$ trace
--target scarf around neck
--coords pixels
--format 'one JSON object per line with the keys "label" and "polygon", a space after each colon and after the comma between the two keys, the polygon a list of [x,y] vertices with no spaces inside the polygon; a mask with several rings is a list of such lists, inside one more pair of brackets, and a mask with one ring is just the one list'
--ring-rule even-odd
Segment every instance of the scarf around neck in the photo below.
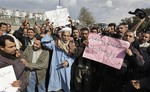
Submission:
{"label": "scarf around neck", "polygon": [[4,52],[5,51],[0,50],[0,53],[3,57],[14,60],[18,58],[14,55],[9,54]]}
{"label": "scarf around neck", "polygon": [[69,46],[69,41],[66,43],[65,44],[62,40],[58,39],[56,41],[56,46],[60,49],[64,51],[64,52],[68,54],[69,52],[69,47],[68,44]]}

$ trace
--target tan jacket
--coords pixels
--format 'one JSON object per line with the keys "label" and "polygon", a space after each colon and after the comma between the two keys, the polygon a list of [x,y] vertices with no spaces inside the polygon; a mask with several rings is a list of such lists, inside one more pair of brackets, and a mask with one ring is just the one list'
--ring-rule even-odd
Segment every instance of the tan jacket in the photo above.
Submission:
{"label": "tan jacket", "polygon": [[32,63],[33,51],[32,46],[28,46],[30,47],[27,47],[23,53],[23,57],[22,58],[27,60],[29,62],[29,66],[27,66],[28,70],[27,71],[27,79],[29,79],[30,69],[32,69],[36,70],[37,77],[38,81],[38,83],[41,83],[42,80],[45,79],[46,75],[46,73],[49,63],[49,51],[43,50],[39,56],[36,62],[37,63]]}

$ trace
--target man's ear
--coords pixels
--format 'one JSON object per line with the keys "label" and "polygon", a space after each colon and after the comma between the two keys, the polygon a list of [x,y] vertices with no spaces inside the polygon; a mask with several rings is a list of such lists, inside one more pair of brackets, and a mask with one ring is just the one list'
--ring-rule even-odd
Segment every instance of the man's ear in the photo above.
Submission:
{"label": "man's ear", "polygon": [[1,46],[0,45],[0,50],[4,51],[3,50],[5,49]]}

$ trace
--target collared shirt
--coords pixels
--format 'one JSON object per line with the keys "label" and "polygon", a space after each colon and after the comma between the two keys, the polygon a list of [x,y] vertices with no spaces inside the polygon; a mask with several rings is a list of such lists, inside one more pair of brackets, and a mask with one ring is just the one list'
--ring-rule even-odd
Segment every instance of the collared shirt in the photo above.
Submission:
{"label": "collared shirt", "polygon": [[33,54],[32,63],[36,63],[37,60],[42,52],[42,49],[40,49],[36,51],[33,51]]}
{"label": "collared shirt", "polygon": [[138,46],[143,47],[148,47],[150,44],[147,42],[141,44]]}

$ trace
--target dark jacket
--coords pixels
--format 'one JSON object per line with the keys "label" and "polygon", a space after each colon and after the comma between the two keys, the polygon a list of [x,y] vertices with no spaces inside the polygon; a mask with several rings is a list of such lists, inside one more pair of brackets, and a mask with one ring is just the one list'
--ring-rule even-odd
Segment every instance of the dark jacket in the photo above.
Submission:
{"label": "dark jacket", "polygon": [[128,56],[127,53],[124,59],[123,64],[120,70],[115,69],[108,66],[106,66],[103,70],[103,74],[102,72],[103,77],[102,92],[122,92],[123,89],[125,84],[131,80],[133,78],[138,77],[140,76],[136,76],[133,74],[138,73],[134,71],[136,70],[141,67],[142,67],[142,66],[144,63],[143,57],[142,57],[138,51],[138,50],[133,47],[130,47],[131,51],[133,52],[133,56]]}
{"label": "dark jacket", "polygon": [[21,37],[20,41],[22,44],[21,50],[24,51],[27,47],[29,44],[30,43],[31,43],[30,39],[28,37],[22,36],[22,39]]}
{"label": "dark jacket", "polygon": [[76,57],[75,61],[76,65],[80,68],[91,68],[91,64],[92,60],[90,60],[86,58],[85,58],[82,56],[85,48],[85,44],[84,46],[83,41],[82,39],[79,39],[75,41],[76,47],[77,45],[77,50],[74,54],[75,58]]}
{"label": "dark jacket", "polygon": [[24,64],[19,61],[19,58],[17,58],[8,54],[7,54],[2,51],[0,51],[0,68],[7,67],[5,66],[13,65],[14,70],[17,80],[21,80],[22,81],[21,90],[22,91],[26,88],[27,84],[26,78],[25,75],[25,69],[24,71],[25,67]]}
{"label": "dark jacket", "polygon": [[23,27],[22,29],[21,27],[12,34],[19,40],[22,38],[23,34]]}
{"label": "dark jacket", "polygon": [[127,76],[127,80],[138,79],[142,77],[144,75],[143,70],[142,68],[145,62],[143,57],[139,52],[138,50],[133,47],[130,47],[132,52],[133,52],[133,56],[129,58],[128,56],[128,60],[129,60],[127,63],[128,68],[126,69],[128,69],[127,74],[128,72]]}
{"label": "dark jacket", "polygon": [[24,36],[23,33],[23,31],[24,29],[20,27],[18,30],[16,30],[13,34],[22,44],[22,46],[20,50],[24,51],[28,45],[30,43],[31,43],[30,39],[29,38]]}
{"label": "dark jacket", "polygon": [[150,91],[150,61],[150,55],[145,61],[145,63],[143,67],[145,74],[143,78],[139,79],[140,84],[141,86],[141,88],[148,90],[149,90],[149,91],[146,92],[149,92]]}

